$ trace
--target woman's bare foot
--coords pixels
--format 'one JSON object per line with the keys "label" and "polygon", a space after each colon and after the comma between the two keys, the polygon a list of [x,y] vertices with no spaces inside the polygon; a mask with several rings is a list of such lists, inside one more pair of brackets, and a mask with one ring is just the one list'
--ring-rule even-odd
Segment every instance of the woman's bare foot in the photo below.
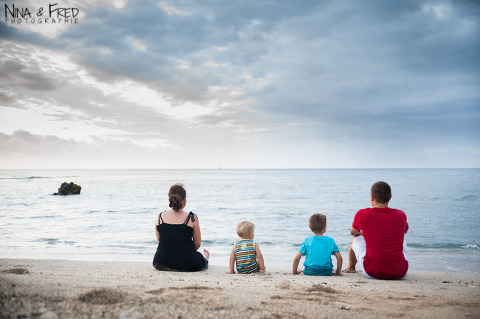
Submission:
{"label": "woman's bare foot", "polygon": [[203,253],[204,258],[208,261],[210,256],[210,254],[208,250],[204,249],[202,255]]}

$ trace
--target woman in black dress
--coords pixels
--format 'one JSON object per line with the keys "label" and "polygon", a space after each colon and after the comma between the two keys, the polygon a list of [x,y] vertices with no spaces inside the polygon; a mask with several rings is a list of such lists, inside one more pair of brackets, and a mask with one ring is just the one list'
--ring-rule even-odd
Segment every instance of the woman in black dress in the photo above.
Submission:
{"label": "woman in black dress", "polygon": [[161,270],[198,271],[203,270],[208,268],[209,251],[204,250],[202,254],[197,251],[201,244],[201,233],[198,218],[193,212],[188,213],[183,210],[187,202],[185,189],[182,184],[174,184],[170,189],[168,194],[169,198],[169,205],[170,209],[161,213],[156,220],[155,228],[155,232],[158,244],[157,250],[153,261],[153,265],[156,269]]}

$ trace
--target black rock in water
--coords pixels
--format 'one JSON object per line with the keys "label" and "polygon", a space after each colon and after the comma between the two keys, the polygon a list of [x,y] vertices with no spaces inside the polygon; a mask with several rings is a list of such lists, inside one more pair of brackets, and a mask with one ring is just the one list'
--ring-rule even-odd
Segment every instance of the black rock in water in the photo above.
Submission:
{"label": "black rock in water", "polygon": [[64,182],[64,184],[63,182],[58,190],[58,193],[54,193],[54,195],[75,195],[80,194],[81,190],[81,186],[73,183],[74,182],[68,183]]}

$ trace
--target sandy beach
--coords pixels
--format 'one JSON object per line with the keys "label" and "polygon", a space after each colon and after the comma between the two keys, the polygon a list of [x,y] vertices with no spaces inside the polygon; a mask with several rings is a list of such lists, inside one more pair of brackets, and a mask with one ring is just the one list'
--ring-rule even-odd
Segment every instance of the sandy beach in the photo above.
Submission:
{"label": "sandy beach", "polygon": [[479,274],[426,273],[422,272],[410,273],[406,280],[396,281],[366,280],[360,273],[346,274],[340,277],[312,277],[291,274],[286,270],[267,269],[266,275],[226,275],[227,267],[211,266],[207,271],[194,273],[158,272],[147,262],[90,262],[80,261],[0,259],[0,318],[39,318],[43,319],[62,318],[351,318],[480,318]]}

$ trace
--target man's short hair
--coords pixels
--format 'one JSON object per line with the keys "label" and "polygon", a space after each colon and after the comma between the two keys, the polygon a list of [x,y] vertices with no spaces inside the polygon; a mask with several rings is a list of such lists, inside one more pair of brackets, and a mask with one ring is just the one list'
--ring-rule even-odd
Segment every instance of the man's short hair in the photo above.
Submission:
{"label": "man's short hair", "polygon": [[376,202],[380,204],[388,204],[392,196],[391,189],[391,188],[386,182],[380,181],[375,183],[374,183],[371,188],[371,195]]}
{"label": "man's short hair", "polygon": [[321,232],[325,229],[326,225],[326,216],[322,214],[314,214],[310,217],[309,222],[309,226],[313,233],[319,233]]}
{"label": "man's short hair", "polygon": [[246,238],[250,233],[254,231],[255,227],[256,226],[252,223],[248,221],[242,221],[237,224],[236,229],[238,236],[242,238]]}

